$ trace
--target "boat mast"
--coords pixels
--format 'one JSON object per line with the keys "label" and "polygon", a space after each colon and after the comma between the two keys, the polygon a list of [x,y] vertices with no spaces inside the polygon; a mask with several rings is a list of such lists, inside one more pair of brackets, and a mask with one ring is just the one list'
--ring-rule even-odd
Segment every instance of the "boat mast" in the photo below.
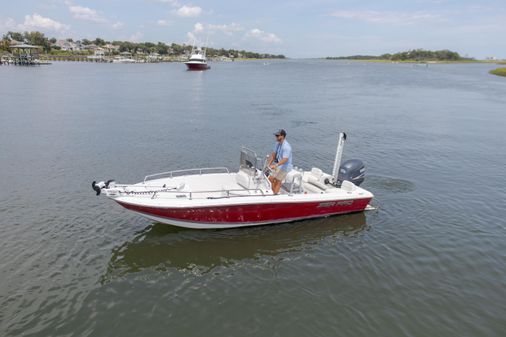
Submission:
{"label": "boat mast", "polygon": [[342,157],[344,145],[344,143],[346,139],[346,133],[342,132],[340,132],[338,136],[338,140],[337,145],[336,154],[334,162],[334,165],[332,173],[334,184],[336,184],[338,180],[338,176]]}
{"label": "boat mast", "polygon": [[194,38],[191,51],[190,57],[191,59],[191,55],[193,55],[195,53],[196,39]]}
{"label": "boat mast", "polygon": [[202,49],[203,57],[206,58],[206,54],[208,41],[209,39],[209,35],[207,35],[206,42],[203,47]]}

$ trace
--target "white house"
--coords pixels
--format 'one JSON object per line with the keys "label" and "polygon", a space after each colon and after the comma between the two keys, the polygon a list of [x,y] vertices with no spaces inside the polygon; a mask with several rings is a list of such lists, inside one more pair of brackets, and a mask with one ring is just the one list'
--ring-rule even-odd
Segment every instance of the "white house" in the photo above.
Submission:
{"label": "white house", "polygon": [[89,59],[99,60],[103,60],[105,56],[105,50],[103,48],[99,47],[95,49],[94,54],[87,57]]}
{"label": "white house", "polygon": [[82,49],[81,46],[72,41],[62,40],[57,40],[55,44],[53,45],[60,47],[61,50],[66,51],[78,51]]}

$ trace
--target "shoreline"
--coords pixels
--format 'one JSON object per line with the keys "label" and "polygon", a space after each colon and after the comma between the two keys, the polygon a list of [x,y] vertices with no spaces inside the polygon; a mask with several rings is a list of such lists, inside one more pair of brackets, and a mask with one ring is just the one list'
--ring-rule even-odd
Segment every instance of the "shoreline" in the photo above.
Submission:
{"label": "shoreline", "polygon": [[[107,57],[101,58],[89,57],[89,55],[60,55],[42,54],[38,56],[41,61],[62,62],[76,62],[99,63],[113,63],[113,58]],[[281,58],[237,58],[231,59],[208,58],[208,62],[224,62],[226,63],[240,61],[268,61],[283,60],[287,58],[279,59]],[[155,60],[149,60],[145,58],[138,58],[135,63],[182,63],[187,61],[187,58],[177,57],[172,57],[170,58],[161,59]]]}
{"label": "shoreline", "polygon": [[422,61],[410,60],[402,60],[396,61],[392,60],[372,59],[350,59],[342,58],[338,59],[328,58],[323,58],[323,60],[332,61],[350,61],[357,62],[380,63],[394,63],[417,64],[461,64],[476,63],[499,64],[505,64],[505,61],[493,60],[458,60],[454,61],[434,60],[426,60]]}
{"label": "shoreline", "polygon": [[489,71],[489,73],[497,76],[506,77],[506,67],[501,67]]}

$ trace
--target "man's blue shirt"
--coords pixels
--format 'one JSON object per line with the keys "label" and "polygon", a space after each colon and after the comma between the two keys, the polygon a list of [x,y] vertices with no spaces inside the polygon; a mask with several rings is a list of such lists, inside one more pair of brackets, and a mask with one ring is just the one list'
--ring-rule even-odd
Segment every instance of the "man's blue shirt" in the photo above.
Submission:
{"label": "man's blue shirt", "polygon": [[282,165],[278,167],[284,171],[289,172],[293,169],[292,160],[292,149],[289,143],[285,140],[280,144],[279,142],[274,145],[274,151],[276,154],[276,162],[280,162],[283,158],[288,158],[288,161]]}

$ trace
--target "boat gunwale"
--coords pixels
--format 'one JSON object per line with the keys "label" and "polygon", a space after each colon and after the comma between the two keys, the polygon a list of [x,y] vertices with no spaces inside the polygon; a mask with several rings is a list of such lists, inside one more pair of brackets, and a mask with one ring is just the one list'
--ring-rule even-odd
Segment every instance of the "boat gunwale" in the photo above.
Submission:
{"label": "boat gunwale", "polygon": [[[312,194],[271,194],[263,196],[259,195],[233,196],[216,199],[200,198],[188,199],[190,198],[178,199],[172,199],[173,203],[169,205],[165,204],[155,203],[157,201],[168,199],[138,198],[136,200],[130,197],[125,197],[111,198],[119,204],[128,204],[128,205],[162,209],[186,209],[228,207],[241,207],[254,204],[264,206],[280,204],[300,204],[315,203],[338,202],[346,202],[374,198],[374,196],[370,191],[362,190],[367,193],[351,195],[344,197],[332,193]],[[248,197],[255,198],[255,202],[245,199]],[[301,196],[308,197],[305,200],[300,198]],[[153,203],[148,201],[153,200]]]}

